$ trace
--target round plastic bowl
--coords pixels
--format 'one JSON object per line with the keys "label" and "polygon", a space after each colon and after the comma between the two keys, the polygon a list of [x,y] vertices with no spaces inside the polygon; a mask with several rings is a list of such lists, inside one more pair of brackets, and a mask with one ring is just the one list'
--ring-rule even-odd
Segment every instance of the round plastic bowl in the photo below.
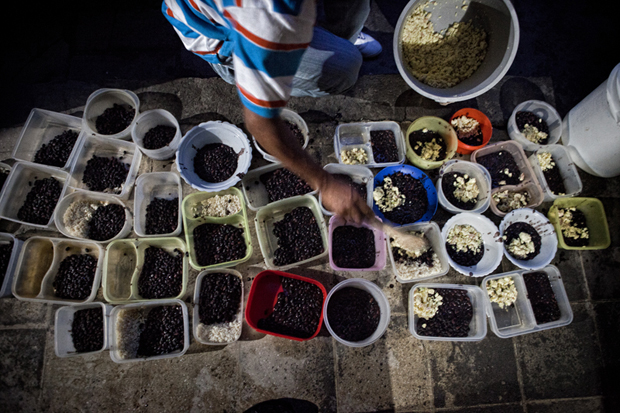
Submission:
{"label": "round plastic bowl", "polygon": [[[451,213],[456,214],[463,212],[482,213],[488,209],[491,199],[491,178],[489,172],[481,165],[466,161],[453,160],[448,162],[441,168],[439,177],[436,183],[437,194],[439,203],[445,210]],[[458,172],[466,174],[470,177],[475,178],[479,189],[478,201],[475,207],[471,210],[465,210],[458,208],[450,203],[443,192],[442,183],[442,176],[451,172]]]}
{"label": "round plastic bowl", "polygon": [[505,242],[502,243],[504,254],[513,264],[521,268],[529,270],[537,270],[545,267],[552,261],[556,254],[558,242],[555,230],[550,221],[541,213],[535,210],[526,208],[511,211],[505,216],[500,224],[500,235],[503,236],[506,229],[515,222],[524,222],[532,225],[541,237],[541,246],[540,253],[531,260],[520,260],[509,254],[506,248]]}
{"label": "round plastic bowl", "polygon": [[[90,95],[86,103],[82,119],[82,129],[88,136],[95,135],[93,136],[127,140],[130,138],[132,129],[139,113],[140,101],[136,94],[128,90],[103,88],[97,90]],[[134,116],[130,125],[122,131],[112,135],[106,135],[98,133],[95,125],[98,117],[107,109],[113,107],[114,103],[126,107],[128,106],[135,110]]]}
{"label": "round plastic bowl", "polygon": [[[151,159],[160,160],[166,160],[174,157],[179,144],[181,140],[181,130],[175,117],[168,111],[160,109],[155,109],[143,113],[139,115],[131,130],[131,136],[133,141],[140,150],[142,152]],[[145,149],[143,140],[146,134],[153,128],[160,125],[174,127],[176,131],[175,135],[170,143],[159,149]]]}
{"label": "round plastic bowl", "polygon": [[[193,188],[200,191],[214,192],[227,189],[239,182],[244,174],[247,173],[252,158],[250,145],[247,137],[243,131],[230,123],[218,121],[209,121],[201,124],[193,128],[185,134],[177,150],[177,168],[182,178]],[[205,181],[198,177],[194,170],[194,159],[198,151],[206,145],[214,143],[222,143],[228,145],[239,155],[237,168],[231,177],[224,181],[219,183],[210,183]]]}
{"label": "round plastic bowl", "polygon": [[[474,119],[479,122],[481,131],[483,136],[483,141],[481,145],[477,146],[473,146],[463,143],[460,139],[457,139],[457,147],[456,152],[465,155],[469,154],[473,151],[482,148],[488,144],[492,136],[493,130],[491,122],[486,115],[477,109],[469,108],[463,108],[454,113],[450,119],[450,124],[454,118],[455,119],[463,116]],[[456,137],[458,138],[458,132]]]}
{"label": "round plastic bowl", "polygon": [[[414,121],[408,128],[405,139],[406,147],[406,156],[412,164],[423,169],[435,169],[440,167],[454,156],[458,143],[458,139],[455,131],[449,123],[440,118],[432,116],[424,116]],[[430,161],[422,158],[416,154],[411,146],[409,135],[414,131],[425,129],[438,133],[444,140],[446,147],[446,158],[436,161]]]}
{"label": "round plastic bowl", "polygon": [[[410,175],[415,178],[420,180],[426,190],[428,202],[428,208],[425,214],[417,222],[427,222],[431,220],[437,209],[438,199],[435,187],[431,179],[423,172],[419,169],[408,165],[399,165],[384,168],[374,177],[374,187],[380,186],[382,184],[385,177],[394,173],[399,172]],[[373,210],[380,219],[385,222],[397,226],[407,225],[412,223],[399,224],[393,223],[384,217],[383,213],[379,209],[376,203],[373,200]]]}
{"label": "round plastic bowl", "polygon": [[[383,336],[388,326],[390,319],[390,308],[389,303],[385,295],[378,286],[371,282],[364,279],[356,278],[352,278],[339,283],[332,288],[325,301],[323,309],[324,319],[325,325],[329,332],[338,342],[351,347],[364,347],[373,343]],[[374,333],[367,339],[355,342],[344,340],[335,334],[330,325],[327,314],[327,310],[329,305],[329,301],[335,292],[346,287],[358,288],[370,293],[379,305],[380,309],[380,318],[378,326]]]}
{"label": "round plastic bowl", "polygon": [[474,227],[482,236],[485,250],[482,258],[475,266],[463,266],[458,264],[453,261],[448,253],[448,259],[451,266],[460,273],[467,276],[480,277],[486,276],[492,272],[500,265],[502,258],[502,246],[497,238],[499,231],[496,225],[489,219],[483,215],[466,212],[455,215],[447,221],[442,229],[442,237],[444,244],[447,242],[447,236],[449,231],[453,226],[458,225],[468,224]]}
{"label": "round plastic bowl", "polygon": [[[534,100],[530,100],[521,103],[515,107],[509,119],[507,128],[510,138],[521,144],[524,150],[531,151],[536,151],[541,148],[550,145],[556,144],[560,139],[562,132],[562,119],[553,106],[543,101]],[[525,111],[533,113],[544,120],[547,124],[549,128],[549,135],[547,143],[544,145],[537,144],[530,141],[520,132],[516,122],[516,112]]]}
{"label": "round plastic bowl", "polygon": [[[283,121],[289,121],[297,125],[301,131],[304,137],[304,143],[301,149],[305,149],[307,147],[309,140],[309,130],[307,125],[303,118],[295,112],[289,109],[283,108],[280,116]],[[252,138],[254,145],[264,159],[270,162],[279,162],[276,158],[268,153],[262,148],[260,146],[254,137]]]}

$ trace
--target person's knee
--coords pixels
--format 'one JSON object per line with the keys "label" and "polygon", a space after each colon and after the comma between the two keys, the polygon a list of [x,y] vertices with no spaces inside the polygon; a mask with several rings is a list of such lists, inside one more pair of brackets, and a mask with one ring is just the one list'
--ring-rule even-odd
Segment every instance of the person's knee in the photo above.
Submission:
{"label": "person's knee", "polygon": [[331,63],[329,59],[325,64],[322,88],[329,94],[340,94],[345,92],[352,88],[357,81],[363,60],[361,53],[351,43],[351,47],[345,51],[341,51],[340,55]]}

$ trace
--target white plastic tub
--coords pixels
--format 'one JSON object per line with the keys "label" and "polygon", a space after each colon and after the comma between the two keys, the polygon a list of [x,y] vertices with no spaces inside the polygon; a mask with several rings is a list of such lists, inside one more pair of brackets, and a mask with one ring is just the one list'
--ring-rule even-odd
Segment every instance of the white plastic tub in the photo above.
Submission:
{"label": "white plastic tub", "polygon": [[[329,259],[331,268],[337,271],[382,271],[385,267],[387,254],[386,249],[386,235],[380,230],[366,223],[359,225],[352,223],[347,223],[346,220],[337,215],[330,218],[328,231]],[[366,268],[345,268],[337,266],[333,258],[333,233],[337,227],[348,225],[359,228],[364,228],[372,230],[375,248],[375,260],[373,266]]]}
{"label": "white plastic tub", "polygon": [[[82,121],[82,127],[87,136],[92,136],[126,140],[130,138],[132,128],[139,114],[140,101],[136,94],[128,90],[104,88],[94,91],[88,98],[84,110]],[[132,122],[124,130],[112,135],[105,135],[97,132],[96,123],[97,118],[107,109],[113,107],[114,103],[125,107],[129,107],[135,110],[134,116]]]}
{"label": "white plastic tub", "polygon": [[[343,164],[341,157],[341,151],[348,150],[359,147],[363,148],[368,154],[368,162],[364,165],[373,168],[380,168],[390,166],[395,166],[403,163],[405,160],[406,149],[402,131],[398,123],[391,121],[385,121],[381,122],[371,122],[342,124],[337,127],[334,138],[334,149],[339,163]],[[395,162],[385,162],[381,163],[375,160],[371,143],[371,139],[370,135],[371,131],[379,131],[381,130],[388,130],[394,133],[398,154],[398,160]]]}
{"label": "white plastic tub", "polygon": [[[573,162],[566,147],[559,145],[549,145],[538,150],[528,158],[537,179],[544,192],[544,202],[551,202],[558,198],[575,196],[581,193],[583,186],[578,171]],[[537,156],[542,153],[550,153],[562,177],[564,185],[567,192],[563,195],[554,194],[550,189],[547,183]]]}
{"label": "white plastic tub", "polygon": [[[531,151],[536,151],[549,145],[556,144],[559,140],[562,133],[562,120],[560,116],[553,106],[543,101],[534,100],[530,100],[518,104],[513,111],[509,119],[507,127],[510,138],[521,144],[524,150]],[[544,145],[534,143],[526,139],[519,129],[516,122],[516,114],[521,111],[524,111],[533,113],[546,122],[549,128],[548,142]]]}
{"label": "white plastic tub", "polygon": [[[283,108],[280,117],[284,122],[288,121],[297,125],[297,126],[301,131],[304,137],[304,143],[302,149],[306,148],[309,142],[309,130],[307,125],[303,118],[295,112],[289,109]],[[252,138],[254,145],[258,151],[262,155],[264,159],[270,162],[279,162],[276,158],[265,151],[258,143],[254,137]]]}
{"label": "white plastic tub", "polygon": [[[159,160],[166,160],[174,157],[182,136],[179,124],[175,117],[168,111],[161,109],[154,109],[143,113],[139,115],[132,127],[131,134],[132,140],[143,154],[152,159]],[[144,146],[144,136],[153,128],[160,125],[174,127],[176,131],[175,135],[169,144],[159,149],[146,149]]]}
{"label": "white plastic tub", "polygon": [[[372,208],[373,202],[373,181],[374,175],[368,167],[358,165],[330,164],[326,164],[323,169],[332,174],[342,174],[350,176],[355,184],[366,184],[367,195],[366,200],[368,206]],[[322,203],[322,195],[319,191],[319,204],[324,215],[332,216],[333,212],[327,210]]]}
{"label": "white plastic tub", "polygon": [[[463,212],[480,213],[484,213],[489,207],[491,200],[491,178],[489,172],[481,165],[467,161],[453,160],[444,164],[440,170],[439,177],[436,183],[437,194],[440,205],[447,211],[451,213],[456,214]],[[471,178],[475,178],[479,191],[478,199],[476,204],[472,210],[463,210],[451,204],[446,197],[443,191],[442,184],[442,177],[451,172],[457,172],[465,174]]]}
{"label": "white plastic tub", "polygon": [[[55,317],[54,340],[54,344],[56,356],[63,358],[96,354],[108,349],[108,319],[113,306],[105,304],[101,302],[93,302],[91,303],[60,307],[56,312]],[[102,312],[103,318],[103,344],[102,348],[96,351],[78,353],[74,345],[71,331],[75,313],[79,310],[98,308]]]}
{"label": "white plastic tub", "polygon": [[[181,206],[183,197],[181,181],[179,176],[172,172],[154,172],[140,175],[136,181],[136,187],[134,197],[134,229],[137,235],[143,238],[169,236],[176,237],[181,233],[182,227],[182,219]],[[146,216],[147,208],[154,198],[162,198],[168,200],[178,198],[178,223],[176,228],[173,232],[165,234],[146,234]]]}
{"label": "white plastic tub", "polygon": [[11,288],[18,258],[23,244],[23,241],[16,238],[13,234],[5,233],[0,233],[0,245],[7,245],[12,242],[13,244],[12,250],[3,281],[0,285],[0,298],[5,297],[11,297]]}

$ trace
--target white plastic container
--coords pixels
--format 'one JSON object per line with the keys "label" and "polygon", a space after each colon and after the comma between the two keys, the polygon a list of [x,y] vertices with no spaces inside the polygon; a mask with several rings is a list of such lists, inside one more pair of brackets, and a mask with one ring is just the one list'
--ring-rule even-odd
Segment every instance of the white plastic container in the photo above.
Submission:
{"label": "white plastic container", "polygon": [[[404,163],[406,151],[405,143],[402,131],[398,123],[391,121],[384,121],[382,122],[375,122],[353,123],[342,124],[337,127],[334,138],[334,150],[339,163],[343,164],[341,157],[341,151],[360,147],[364,149],[368,155],[368,162],[364,165],[373,168],[379,168],[398,165]],[[380,163],[374,158],[370,134],[373,131],[379,131],[381,130],[388,130],[394,133],[398,154],[398,160],[395,162],[386,162]]]}
{"label": "white plastic container", "polygon": [[[113,306],[105,304],[101,302],[93,302],[91,303],[60,307],[55,314],[54,342],[55,352],[57,357],[63,358],[96,354],[108,349],[108,319]],[[79,310],[98,308],[102,312],[103,318],[103,344],[102,348],[96,351],[77,353],[74,345],[71,331],[75,313]]]}
{"label": "white plastic container", "polygon": [[0,285],[0,298],[5,297],[11,297],[11,288],[16,267],[18,258],[24,241],[17,239],[14,235],[7,233],[0,233],[0,245],[6,245],[12,242],[13,244],[12,250],[3,281]]}
{"label": "white plastic container", "polygon": [[[548,145],[556,144],[559,140],[562,132],[561,117],[553,106],[543,101],[534,100],[530,100],[518,104],[513,111],[509,119],[507,127],[510,138],[521,144],[524,150],[531,151],[536,151]],[[533,113],[546,122],[549,128],[548,142],[544,145],[534,143],[525,138],[519,129],[516,122],[516,114],[521,111],[524,111]]]}
{"label": "white plastic container", "polygon": [[35,156],[42,145],[47,144],[57,136],[68,130],[76,132],[78,137],[65,165],[60,168],[68,170],[77,151],[81,137],[82,120],[77,117],[36,108],[31,110],[15,147],[12,153],[12,159],[34,163]]}
{"label": "white plastic container", "polygon": [[[456,214],[463,212],[480,213],[484,213],[489,207],[491,200],[491,178],[489,172],[481,165],[466,161],[456,160],[452,160],[447,162],[441,167],[436,185],[438,200],[441,206],[447,211],[451,213]],[[475,178],[479,191],[478,199],[474,208],[470,210],[463,210],[451,204],[446,197],[443,191],[442,184],[442,177],[446,174],[451,172],[457,172],[465,174],[470,178]]]}
{"label": "white plastic container", "polygon": [[[288,121],[294,123],[301,131],[303,135],[304,139],[304,143],[302,149],[306,148],[309,142],[309,130],[307,125],[303,118],[295,112],[289,109],[285,108],[281,112],[280,117],[284,122]],[[264,159],[270,162],[279,162],[275,157],[267,153],[258,143],[254,137],[252,138],[254,145]]]}
{"label": "white plastic container", "polygon": [[[486,314],[486,304],[483,297],[485,293],[478,286],[472,285],[451,284],[431,283],[420,283],[412,287],[409,294],[409,304],[408,308],[409,318],[409,329],[411,334],[418,339],[423,340],[446,341],[456,341],[473,342],[482,340],[486,335],[487,331]],[[469,325],[469,333],[467,337],[445,337],[425,336],[418,334],[417,327],[418,317],[414,312],[414,294],[416,290],[422,288],[430,288],[435,289],[439,288],[465,290],[471,302],[473,310],[472,320]]]}
{"label": "white plastic container", "polygon": [[562,142],[567,148],[573,161],[583,170],[593,175],[607,178],[620,175],[620,126],[620,63],[611,72],[609,78],[569,111],[562,123]]}
{"label": "white plastic container", "polygon": [[[551,202],[558,198],[575,196],[581,193],[583,186],[577,169],[574,164],[566,147],[559,145],[549,145],[538,150],[528,158],[540,185],[544,192],[544,202]],[[550,189],[547,183],[537,156],[542,153],[550,153],[559,171],[567,192],[563,195],[554,194]]]}
{"label": "white plastic container", "polygon": [[[350,176],[355,184],[366,184],[367,195],[366,200],[368,206],[372,208],[373,202],[373,181],[374,175],[368,167],[358,165],[330,164],[326,164],[323,169],[332,174],[344,174]],[[319,191],[319,204],[324,215],[330,216],[334,215],[333,212],[329,211],[323,206],[321,193]]]}
{"label": "white plastic container", "polygon": [[[387,261],[386,242],[386,236],[381,230],[366,223],[363,223],[359,225],[351,222],[348,222],[343,218],[337,215],[330,217],[328,231],[329,259],[331,268],[337,271],[380,271],[384,269]],[[334,262],[333,253],[333,234],[336,228],[341,226],[350,226],[358,228],[365,228],[372,231],[375,249],[374,253],[375,257],[374,265],[366,268],[346,268],[340,267]]]}
{"label": "white plastic container", "polygon": [[[108,138],[126,140],[130,139],[132,128],[139,114],[140,101],[136,94],[128,90],[103,88],[95,91],[88,98],[84,110],[82,121],[82,128],[87,136],[103,137]],[[97,132],[96,123],[97,118],[108,108],[112,108],[115,103],[122,106],[131,108],[135,110],[132,122],[123,130],[115,134],[109,135],[101,134]]]}
{"label": "white plastic container", "polygon": [[[140,175],[136,181],[136,187],[134,197],[134,230],[140,238],[169,236],[176,237],[181,233],[182,227],[182,219],[181,206],[183,197],[181,181],[179,176],[172,172],[154,172]],[[157,197],[169,200],[178,197],[178,221],[176,229],[173,232],[165,234],[146,234],[146,213],[148,205]]]}
{"label": "white plastic container", "polygon": [[[352,278],[341,282],[334,286],[328,294],[323,307],[324,323],[330,334],[339,342],[347,346],[354,347],[365,347],[375,342],[382,337],[386,330],[390,321],[390,308],[388,300],[382,290],[375,284],[367,280],[359,278]],[[378,304],[380,309],[380,319],[376,330],[371,336],[363,340],[355,342],[345,340],[339,337],[331,328],[328,317],[328,309],[330,300],[335,292],[346,287],[351,287],[360,289],[369,292]]]}
{"label": "white plastic container", "polygon": [[[132,127],[131,134],[132,140],[143,154],[152,159],[159,160],[163,160],[170,159],[174,157],[182,136],[180,127],[176,118],[168,111],[161,109],[155,109],[140,113]],[[160,125],[174,127],[176,131],[175,135],[169,144],[159,149],[146,149],[144,146],[144,136],[153,128]]]}

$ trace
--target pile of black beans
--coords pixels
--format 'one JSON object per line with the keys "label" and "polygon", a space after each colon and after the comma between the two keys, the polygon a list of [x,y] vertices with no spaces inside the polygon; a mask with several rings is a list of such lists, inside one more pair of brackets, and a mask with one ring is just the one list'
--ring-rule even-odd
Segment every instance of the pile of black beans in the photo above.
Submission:
{"label": "pile of black beans", "polygon": [[395,162],[399,161],[398,150],[395,138],[394,132],[387,130],[370,131],[370,142],[372,147],[374,159],[376,163]]}
{"label": "pile of black beans", "polygon": [[482,258],[484,254],[484,245],[483,243],[478,251],[473,251],[469,249],[465,250],[457,250],[456,246],[447,242],[445,243],[447,252],[451,259],[456,263],[463,266],[473,266],[477,264]]}
{"label": "pile of black beans", "polygon": [[117,192],[121,192],[116,188],[121,188],[127,178],[129,170],[129,165],[121,161],[120,158],[112,157],[100,157],[95,155],[88,161],[83,174],[82,181],[92,191],[104,192],[113,190]]}
{"label": "pile of black beans", "polygon": [[558,305],[557,300],[546,272],[534,272],[523,274],[523,278],[527,289],[527,295],[533,310],[537,324],[542,324],[557,321],[561,316],[561,312]]}
{"label": "pile of black beans", "polygon": [[71,333],[74,347],[78,353],[91,352],[101,350],[103,346],[104,342],[103,312],[101,308],[90,308],[76,311],[72,322]]}
{"label": "pile of black beans", "polygon": [[67,130],[56,136],[47,144],[43,144],[36,153],[34,159],[35,163],[43,164],[58,167],[64,167],[67,162],[77,140],[78,136],[78,132],[73,130]]}
{"label": "pile of black beans", "polygon": [[199,316],[200,322],[206,325],[231,322],[235,320],[240,308],[242,287],[240,278],[234,274],[222,273],[214,273],[206,275],[202,280],[200,288],[199,309]]}
{"label": "pile of black beans", "polygon": [[[476,158],[476,162],[485,167],[491,176],[492,180],[492,188],[494,188],[505,185],[518,185],[521,181],[519,178],[521,174],[520,170],[513,156],[508,151],[501,151],[478,157]],[[500,182],[504,182],[501,185]]]}
{"label": "pile of black beans", "polygon": [[88,225],[87,234],[87,238],[97,241],[106,241],[116,236],[122,229],[125,223],[125,210],[123,206],[111,203],[111,204],[101,206],[96,209]]}
{"label": "pile of black beans", "polygon": [[460,177],[464,178],[466,182],[470,178],[465,179],[465,175],[460,172],[450,172],[443,175],[441,184],[443,193],[448,201],[453,205],[458,208],[465,210],[471,210],[477,205],[478,199],[473,199],[468,201],[464,201],[456,197],[454,193],[455,189],[455,185],[456,180]]}
{"label": "pile of black beans", "polygon": [[6,273],[11,256],[14,245],[12,241],[7,244],[0,244],[0,287],[2,286]]}
{"label": "pile of black beans", "polygon": [[323,294],[319,287],[309,282],[288,277],[281,277],[283,291],[278,294],[277,300],[272,313],[265,318],[259,320],[257,324],[258,328],[279,334],[301,338],[309,338],[317,331],[319,324],[321,315],[323,300]]}
{"label": "pile of black beans", "polygon": [[148,205],[146,209],[145,226],[145,231],[147,235],[156,234],[168,234],[173,232],[177,229],[179,216],[179,210],[178,206],[179,198],[177,197],[171,199],[167,199],[155,197]]}
{"label": "pile of black beans", "polygon": [[59,198],[62,191],[62,184],[52,176],[51,178],[37,179],[32,186],[32,188],[27,195],[23,205],[19,208],[17,218],[22,221],[42,225],[46,225],[49,221],[53,213]]}
{"label": "pile of black beans", "polygon": [[278,246],[274,253],[274,265],[281,266],[305,260],[320,254],[324,251],[320,229],[312,211],[307,207],[297,207],[290,212],[285,214],[283,219],[274,223],[274,234],[277,238]]}
{"label": "pile of black beans", "polygon": [[147,299],[155,299],[175,297],[181,293],[182,288],[183,266],[183,261],[184,253],[176,248],[173,254],[172,254],[161,248],[150,246],[144,250],[144,263],[138,281],[138,290],[141,297]]}
{"label": "pile of black beans", "polygon": [[230,146],[220,143],[205,144],[205,146],[198,150],[194,159],[194,170],[198,177],[206,182],[215,183],[223,182],[231,177],[237,169],[238,163],[238,156]]}
{"label": "pile of black beans", "polygon": [[272,202],[287,198],[312,192],[312,188],[303,180],[291,172],[283,168],[280,168],[268,173],[261,175],[260,179],[266,187],[269,202]]}
{"label": "pile of black beans", "polygon": [[166,354],[176,351],[182,350],[184,345],[184,326],[182,308],[178,306],[164,306],[156,307],[150,310],[147,316],[142,333],[140,335],[137,355],[141,357],[148,357]]}
{"label": "pile of black beans", "polygon": [[111,108],[107,108],[100,116],[98,116],[95,122],[95,126],[98,133],[104,135],[113,135],[126,129],[132,123],[135,113],[135,109],[114,103]]}
{"label": "pile of black beans", "polygon": [[210,223],[206,223],[198,226],[193,230],[195,251],[198,265],[205,266],[242,259],[246,254],[247,247],[244,236],[244,230],[231,225]]}
{"label": "pile of black beans", "polygon": [[541,145],[546,145],[549,139],[549,128],[545,120],[533,113],[528,111],[518,111],[515,116],[515,120],[519,131],[523,132],[526,124],[536,127],[538,130],[547,134],[547,138],[543,139],[538,142]]}
{"label": "pile of black beans", "polygon": [[422,336],[445,337],[467,337],[470,329],[469,326],[473,316],[473,307],[470,299],[465,290],[455,289],[443,289],[435,288],[435,291],[443,298],[442,305],[440,305],[434,317],[427,320],[423,318],[419,318],[416,325],[416,330],[418,334]]}
{"label": "pile of black beans", "polygon": [[376,254],[374,232],[367,228],[344,225],[334,229],[332,235],[332,258],[335,265],[341,268],[370,268],[375,264]]}
{"label": "pile of black beans", "polygon": [[176,133],[176,128],[171,126],[165,125],[157,125],[146,132],[143,138],[143,148],[150,150],[154,150],[162,148],[168,145],[173,139]]}
{"label": "pile of black beans", "polygon": [[60,298],[67,299],[84,300],[90,296],[92,289],[97,266],[97,258],[89,254],[75,254],[64,258],[61,262],[57,273],[54,279],[53,284],[56,296]]}
{"label": "pile of black beans", "polygon": [[379,324],[381,311],[379,305],[371,294],[364,290],[353,287],[345,287],[335,292],[330,299],[327,309],[327,316],[330,326],[335,334],[343,340],[354,342],[365,340],[375,332]]}
{"label": "pile of black beans", "polygon": [[398,188],[401,194],[405,195],[404,203],[390,211],[382,213],[388,220],[397,224],[402,225],[415,222],[422,218],[428,208],[428,198],[426,190],[422,182],[410,175],[401,172],[397,172],[387,176],[392,179],[392,185]]}

